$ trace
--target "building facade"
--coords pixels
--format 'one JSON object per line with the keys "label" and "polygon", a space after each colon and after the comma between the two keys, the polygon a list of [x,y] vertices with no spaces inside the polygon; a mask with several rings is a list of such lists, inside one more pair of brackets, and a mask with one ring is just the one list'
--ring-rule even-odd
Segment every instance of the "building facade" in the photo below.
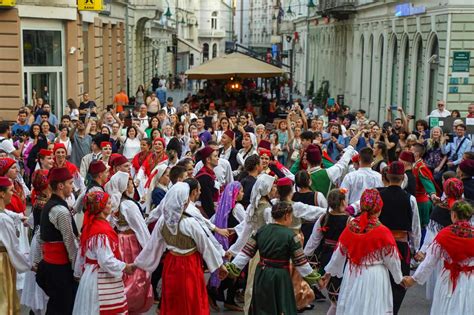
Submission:
{"label": "building facade", "polygon": [[112,103],[114,95],[124,87],[132,96],[139,84],[149,83],[154,71],[168,73],[173,53],[167,53],[167,47],[171,45],[171,31],[163,26],[154,22],[160,19],[163,12],[161,1],[152,0],[104,1],[102,11],[79,11],[76,0],[18,0],[14,6],[0,8],[0,101],[2,105],[1,119],[14,120],[19,108],[24,105],[33,105],[33,98],[41,97],[51,104],[53,112],[59,116],[63,114],[67,98],[72,98],[78,103],[86,91],[101,109]]}
{"label": "building facade", "polygon": [[290,31],[280,32],[282,36],[293,33],[293,41],[287,49],[293,49],[295,90],[306,95],[311,94],[315,95],[324,80],[329,82],[331,96],[344,99],[344,103],[354,109],[362,108],[366,110],[370,118],[382,120],[385,116],[387,107],[401,107],[417,119],[426,117],[436,106],[437,100],[446,100],[448,109],[466,111],[469,103],[473,101],[474,73],[469,61],[474,55],[472,39],[474,38],[474,2],[467,0],[447,0],[435,2],[426,0],[421,0],[404,3],[393,1],[355,0],[318,0],[314,8],[309,8],[305,16],[288,19],[294,24]]}

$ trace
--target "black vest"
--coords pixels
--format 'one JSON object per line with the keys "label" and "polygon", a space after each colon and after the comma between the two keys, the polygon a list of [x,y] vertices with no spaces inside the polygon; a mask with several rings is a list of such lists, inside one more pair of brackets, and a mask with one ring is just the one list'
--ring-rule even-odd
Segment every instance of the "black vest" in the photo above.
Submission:
{"label": "black vest", "polygon": [[474,180],[472,179],[464,179],[462,180],[464,187],[464,198],[470,200],[470,201],[474,201]]}
{"label": "black vest", "polygon": [[90,190],[91,189],[95,187],[99,187],[101,190],[101,191],[105,192],[105,191],[104,187],[94,180],[92,179],[87,187],[86,194],[87,194]]}
{"label": "black vest", "polygon": [[405,191],[414,196],[415,196],[416,190],[416,179],[414,175],[413,174],[412,170],[407,170],[405,173],[407,176],[408,181],[407,186],[405,189]]}
{"label": "black vest", "polygon": [[[41,212],[41,216],[40,225],[41,233],[40,231],[41,240],[45,242],[62,242],[63,238],[61,232],[53,225],[49,219],[49,214],[52,208],[58,205],[63,206],[67,209],[69,208],[65,200],[64,200],[55,194],[52,194],[50,199],[46,204]],[[72,217],[72,225],[74,234],[77,236],[79,235],[74,219]]]}
{"label": "black vest", "polygon": [[412,220],[413,214],[410,201],[410,195],[399,186],[390,186],[388,187],[379,189],[379,191],[383,201],[383,207],[379,218],[380,222],[391,230],[412,231]]}

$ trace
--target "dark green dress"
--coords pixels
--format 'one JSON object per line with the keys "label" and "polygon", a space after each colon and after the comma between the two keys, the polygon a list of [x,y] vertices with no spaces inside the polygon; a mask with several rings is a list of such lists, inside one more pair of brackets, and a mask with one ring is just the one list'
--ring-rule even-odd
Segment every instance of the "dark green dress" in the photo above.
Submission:
{"label": "dark green dress", "polygon": [[258,250],[260,254],[260,261],[257,267],[254,281],[252,301],[250,309],[250,314],[257,315],[297,315],[297,310],[293,287],[289,271],[289,266],[290,258],[293,262],[294,266],[302,266],[307,262],[299,239],[292,230],[284,226],[276,224],[268,224],[259,229],[255,235],[248,241],[243,250],[247,256],[253,257]]}

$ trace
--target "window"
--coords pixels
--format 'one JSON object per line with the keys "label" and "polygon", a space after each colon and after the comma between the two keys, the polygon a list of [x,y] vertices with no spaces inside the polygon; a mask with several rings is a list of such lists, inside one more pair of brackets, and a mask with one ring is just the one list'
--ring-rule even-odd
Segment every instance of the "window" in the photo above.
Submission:
{"label": "window", "polygon": [[193,66],[194,64],[194,54],[190,54],[189,57],[189,66]]}
{"label": "window", "polygon": [[209,60],[209,44],[205,43],[203,45],[203,61],[205,61]]}
{"label": "window", "polygon": [[26,30],[23,30],[23,42],[24,64],[26,66],[62,66],[62,54],[61,31]]}
{"label": "window", "polygon": [[211,20],[211,29],[215,30],[216,28],[217,30],[217,16],[218,14],[215,10],[213,13],[212,11]]}
{"label": "window", "polygon": [[217,56],[217,45],[215,42],[212,47],[212,58],[216,58]]}

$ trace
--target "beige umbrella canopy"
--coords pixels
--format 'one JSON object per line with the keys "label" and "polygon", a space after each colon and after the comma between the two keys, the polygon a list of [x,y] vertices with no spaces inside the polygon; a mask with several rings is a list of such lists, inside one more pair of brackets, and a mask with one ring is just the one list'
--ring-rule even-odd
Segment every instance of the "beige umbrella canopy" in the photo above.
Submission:
{"label": "beige umbrella canopy", "polygon": [[285,71],[282,69],[267,63],[240,53],[237,52],[216,58],[186,71],[186,74],[189,79],[230,79],[231,77],[244,78],[264,78],[281,76]]}

